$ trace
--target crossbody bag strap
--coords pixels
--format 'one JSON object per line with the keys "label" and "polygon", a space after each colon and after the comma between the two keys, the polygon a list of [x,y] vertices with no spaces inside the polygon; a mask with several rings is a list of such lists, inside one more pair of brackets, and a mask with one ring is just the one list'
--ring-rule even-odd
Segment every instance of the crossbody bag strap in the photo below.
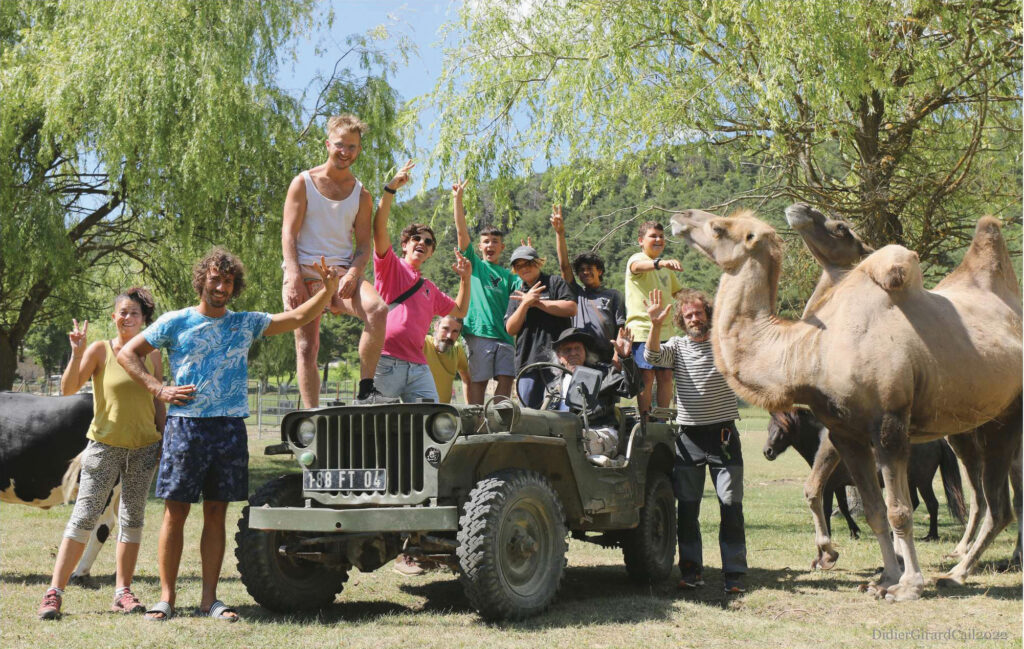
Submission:
{"label": "crossbody bag strap", "polygon": [[421,288],[425,281],[424,277],[420,277],[411,287],[388,304],[389,311],[393,309],[416,293]]}

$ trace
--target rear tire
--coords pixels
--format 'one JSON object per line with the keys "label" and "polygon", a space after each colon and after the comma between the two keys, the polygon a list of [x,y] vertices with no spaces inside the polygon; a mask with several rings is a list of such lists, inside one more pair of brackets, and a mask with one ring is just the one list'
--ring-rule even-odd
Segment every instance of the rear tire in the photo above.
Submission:
{"label": "rear tire", "polygon": [[565,514],[557,494],[545,477],[535,472],[520,470],[508,470],[495,473],[479,481],[470,493],[459,523],[457,554],[461,571],[460,579],[471,605],[487,620],[518,620],[540,613],[548,607],[557,593],[565,568],[566,536]]}
{"label": "rear tire", "polygon": [[302,503],[301,475],[286,475],[273,479],[259,488],[242,511],[238,524],[235,553],[240,577],[250,595],[262,606],[277,612],[292,612],[321,609],[333,603],[336,595],[341,592],[348,577],[346,570],[323,564],[280,555],[278,549],[299,537],[299,533],[277,530],[257,530],[248,528],[249,509],[267,504],[273,507],[300,507]]}
{"label": "rear tire", "polygon": [[675,560],[677,532],[677,509],[671,483],[667,475],[662,473],[649,473],[645,492],[645,503],[639,514],[640,521],[636,529],[626,531],[623,540],[623,556],[628,575],[634,581],[650,584],[666,581],[671,575]]}

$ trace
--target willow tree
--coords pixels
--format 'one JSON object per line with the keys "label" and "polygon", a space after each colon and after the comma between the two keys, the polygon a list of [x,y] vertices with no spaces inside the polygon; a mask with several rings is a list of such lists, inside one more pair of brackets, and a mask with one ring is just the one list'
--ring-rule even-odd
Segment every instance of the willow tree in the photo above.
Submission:
{"label": "willow tree", "polygon": [[443,166],[479,175],[508,176],[529,168],[539,156],[562,166],[553,189],[589,195],[602,190],[601,168],[640,174],[642,161],[682,143],[761,166],[759,197],[804,200],[852,219],[870,242],[904,244],[918,251],[923,260],[948,264],[982,213],[1020,214],[1021,30],[1019,2],[996,0],[895,0],[891,1],[799,0],[776,2],[753,0],[662,0],[574,0],[527,3],[500,1],[466,3],[450,34],[455,46],[447,53],[445,73],[432,95],[439,109],[440,140],[435,154]]}
{"label": "willow tree", "polygon": [[224,244],[248,261],[252,275],[248,302],[272,310],[279,302],[280,214],[287,185],[295,172],[322,160],[322,116],[338,109],[358,112],[375,127],[359,172],[370,182],[390,166],[391,126],[397,118],[397,97],[386,81],[387,61],[363,39],[350,42],[355,73],[340,58],[334,78],[325,79],[312,116],[302,108],[302,97],[277,86],[278,65],[297,37],[317,27],[312,0],[207,2],[69,1],[5,1],[0,8],[0,284],[0,390],[12,387],[16,353],[33,324],[47,321],[92,291],[112,297],[109,277],[135,272],[158,288],[167,310],[193,301],[188,268],[199,253],[212,244]]}

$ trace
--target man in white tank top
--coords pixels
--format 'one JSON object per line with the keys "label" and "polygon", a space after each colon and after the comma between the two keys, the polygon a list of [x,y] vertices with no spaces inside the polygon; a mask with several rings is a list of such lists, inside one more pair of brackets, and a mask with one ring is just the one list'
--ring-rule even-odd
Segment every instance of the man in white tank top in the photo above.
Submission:
{"label": "man in white tank top", "polygon": [[[363,281],[363,273],[371,254],[372,196],[350,170],[361,152],[361,137],[368,126],[353,115],[339,115],[328,120],[327,162],[297,175],[290,184],[284,206],[282,235],[283,267],[284,272],[282,295],[286,309],[295,308],[315,295],[323,284],[312,265],[324,255],[328,265],[338,268],[341,275],[338,291],[328,309],[335,314],[354,315],[366,323],[359,341],[360,373],[359,393],[355,403],[389,403],[397,400],[383,398],[374,387],[373,380],[384,343],[388,309],[371,283]],[[300,394],[305,408],[318,407],[320,382],[316,360],[319,347],[319,316],[295,332],[297,367]]]}

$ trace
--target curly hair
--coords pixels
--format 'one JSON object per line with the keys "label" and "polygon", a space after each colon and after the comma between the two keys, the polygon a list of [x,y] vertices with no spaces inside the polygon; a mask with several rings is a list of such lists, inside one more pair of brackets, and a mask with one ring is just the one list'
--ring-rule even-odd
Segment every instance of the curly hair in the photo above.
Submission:
{"label": "curly hair", "polygon": [[707,317],[707,321],[709,328],[711,326],[713,309],[712,304],[707,295],[703,292],[698,290],[687,288],[683,288],[677,294],[673,318],[673,322],[679,330],[686,331],[685,323],[682,312],[683,306],[688,304],[699,303],[703,305]]}
{"label": "curly hair", "polygon": [[114,302],[115,307],[122,300],[127,299],[136,303],[139,307],[146,325],[151,324],[155,310],[155,302],[152,293],[146,288],[139,286],[135,286],[121,292],[115,297]]}
{"label": "curly hair", "polygon": [[356,116],[351,114],[340,114],[330,118],[327,123],[327,131],[328,138],[333,132],[346,133],[358,133],[361,139],[369,130],[368,125]]}
{"label": "curly hair", "polygon": [[245,268],[241,261],[226,249],[218,246],[213,248],[193,267],[192,284],[197,293],[201,298],[209,269],[213,268],[223,275],[230,275],[234,278],[232,298],[237,297],[244,289],[246,285],[245,278]]}
{"label": "curly hair", "polygon": [[582,266],[587,265],[594,266],[602,277],[605,272],[605,264],[603,260],[600,256],[590,252],[585,252],[577,255],[572,262],[572,268],[576,276],[580,274]]}
{"label": "curly hair", "polygon": [[424,232],[429,233],[434,242],[433,246],[436,251],[437,242],[437,238],[433,230],[429,225],[418,223],[413,223],[402,229],[400,236],[400,246],[404,246],[410,239],[414,235]]}

